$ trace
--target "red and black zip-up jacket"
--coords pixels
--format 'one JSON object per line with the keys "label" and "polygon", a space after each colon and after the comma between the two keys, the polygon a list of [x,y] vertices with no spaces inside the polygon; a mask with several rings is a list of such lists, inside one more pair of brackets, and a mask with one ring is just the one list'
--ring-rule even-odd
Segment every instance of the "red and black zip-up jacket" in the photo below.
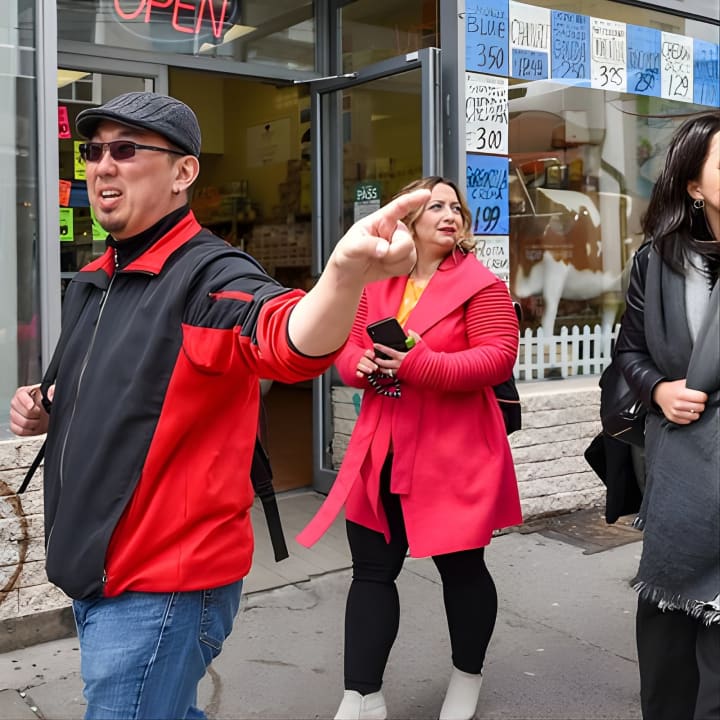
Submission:
{"label": "red and black zip-up jacket", "polygon": [[335,354],[319,358],[305,357],[292,347],[287,332],[288,317],[303,293],[285,289],[269,277],[254,260],[199,226],[191,212],[187,212],[170,230],[153,241],[126,265],[117,267],[114,247],[76,274],[65,295],[63,318],[77,318],[67,333],[50,416],[44,472],[45,487],[46,557],[48,578],[74,599],[116,595],[127,590],[159,592],[186,591],[223,586],[246,576],[254,547],[249,511],[254,497],[249,475],[258,421],[260,376],[289,383],[316,376],[331,365]]}

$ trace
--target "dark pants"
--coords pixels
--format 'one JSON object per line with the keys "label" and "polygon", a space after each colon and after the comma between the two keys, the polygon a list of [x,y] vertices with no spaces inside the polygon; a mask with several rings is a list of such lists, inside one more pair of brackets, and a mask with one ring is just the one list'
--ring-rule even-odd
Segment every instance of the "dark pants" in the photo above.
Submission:
{"label": "dark pants", "polygon": [[644,720],[720,720],[720,625],[707,626],[681,611],[662,611],[654,604],[639,598],[636,620],[636,631],[641,687],[641,706]]}
{"label": "dark pants", "polygon": [[[345,624],[345,657],[344,662],[345,688],[366,694],[380,690],[388,657],[398,631],[400,610],[398,593],[395,582],[403,565],[408,546],[399,497],[389,492],[389,461],[381,475],[381,495],[391,532],[391,541],[387,544],[383,535],[352,522],[347,522],[347,531],[353,562],[353,578],[347,600]],[[497,614],[497,597],[495,586],[484,561],[484,548],[470,550],[432,557],[441,577],[454,666],[465,672],[476,674],[481,672]]]}

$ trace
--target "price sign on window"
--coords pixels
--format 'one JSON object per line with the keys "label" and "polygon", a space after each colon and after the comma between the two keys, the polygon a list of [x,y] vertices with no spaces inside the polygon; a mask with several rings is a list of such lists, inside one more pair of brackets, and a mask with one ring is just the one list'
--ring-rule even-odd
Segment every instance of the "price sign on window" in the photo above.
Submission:
{"label": "price sign on window", "polygon": [[487,155],[467,154],[467,196],[472,218],[472,230],[474,235],[504,235],[509,233],[509,216],[508,181],[509,161],[507,157],[499,157]]}
{"label": "price sign on window", "polygon": [[68,115],[68,110],[66,106],[58,106],[58,139],[71,139],[71,133]]}
{"label": "price sign on window", "polygon": [[661,35],[660,30],[633,25],[627,25],[627,90],[632,93],[660,97],[660,73]]}
{"label": "price sign on window", "polygon": [[626,57],[627,43],[626,23],[612,21],[593,17],[590,24],[591,52],[591,84],[593,88],[626,92],[627,67]]}
{"label": "price sign on window", "polygon": [[550,26],[550,9],[538,7],[512,1],[510,5],[510,35],[511,73],[513,77],[531,80],[547,79],[549,74]]}
{"label": "price sign on window", "polygon": [[477,236],[474,238],[476,242],[475,252],[477,257],[484,265],[509,286],[510,265],[509,242],[509,236],[505,235],[500,235],[496,236]]}
{"label": "price sign on window", "polygon": [[553,79],[570,82],[575,85],[586,87],[590,85],[590,50],[589,17],[579,14],[552,10],[551,15],[552,39],[551,74]]}
{"label": "price sign on window", "polygon": [[661,96],[666,99],[689,102],[693,101],[694,94],[693,87],[693,42],[692,38],[662,31],[661,60]]}
{"label": "price sign on window", "polygon": [[694,86],[694,103],[715,107],[720,107],[720,70],[719,45],[695,39],[693,56],[694,62],[693,72]]}
{"label": "price sign on window", "polygon": [[489,73],[497,75],[507,75],[508,61],[508,30],[509,4],[508,0],[467,0],[465,16],[466,63],[466,70]]}
{"label": "price sign on window", "polygon": [[74,239],[74,234],[73,209],[71,208],[62,207],[60,210],[60,223],[59,234],[61,242],[72,242]]}
{"label": "price sign on window", "polygon": [[508,154],[508,79],[468,72],[466,76],[465,89],[466,126],[466,151],[504,155]]}

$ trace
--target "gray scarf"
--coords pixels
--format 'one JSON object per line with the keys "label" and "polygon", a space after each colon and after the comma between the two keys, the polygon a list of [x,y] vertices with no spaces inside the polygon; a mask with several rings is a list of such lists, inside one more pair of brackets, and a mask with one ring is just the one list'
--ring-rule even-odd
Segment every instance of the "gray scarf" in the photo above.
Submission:
{"label": "gray scarf", "polygon": [[686,426],[675,425],[656,412],[649,413],[646,430],[646,489],[636,525],[644,529],[642,558],[633,586],[642,596],[663,608],[681,609],[706,623],[720,623],[720,282],[716,283],[704,313],[694,346],[689,331],[684,277],[673,270],[652,250],[649,255],[644,300],[644,323],[647,346],[653,362],[668,380],[687,378],[688,386],[708,393],[709,397],[705,410],[698,420]]}

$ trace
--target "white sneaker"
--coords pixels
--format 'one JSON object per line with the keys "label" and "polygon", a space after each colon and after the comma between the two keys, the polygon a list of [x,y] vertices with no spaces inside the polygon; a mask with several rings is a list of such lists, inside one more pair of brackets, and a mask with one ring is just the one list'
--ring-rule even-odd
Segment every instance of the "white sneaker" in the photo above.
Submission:
{"label": "white sneaker", "polygon": [[444,701],[439,716],[439,720],[471,720],[475,717],[482,681],[482,674],[468,674],[454,667],[452,673]]}
{"label": "white sneaker", "polygon": [[344,693],[343,699],[336,713],[334,720],[386,720],[387,716],[387,711],[385,701],[381,691],[362,696],[359,692],[347,689]]}

